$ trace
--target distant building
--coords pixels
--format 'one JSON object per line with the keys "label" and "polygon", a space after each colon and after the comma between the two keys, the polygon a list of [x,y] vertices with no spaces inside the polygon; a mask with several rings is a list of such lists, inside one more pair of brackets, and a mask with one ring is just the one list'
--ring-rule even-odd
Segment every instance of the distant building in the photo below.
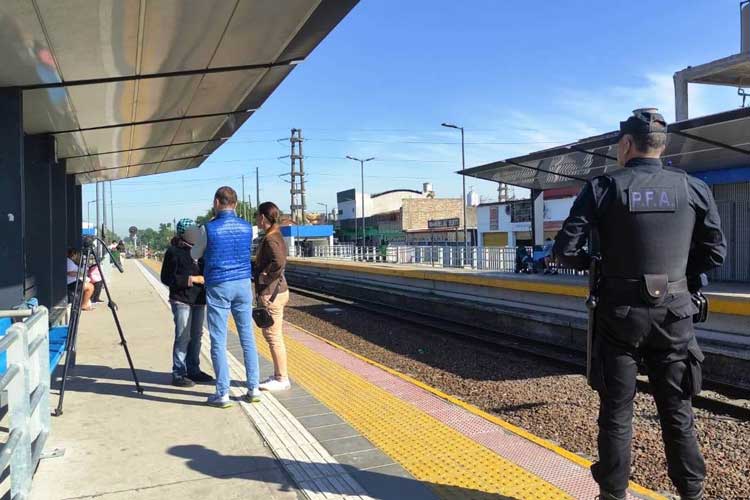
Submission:
{"label": "distant building", "polygon": [[[513,200],[515,201],[484,203],[477,208],[477,228],[479,235],[478,242],[479,246],[490,247],[500,247],[532,244],[531,225],[532,214],[531,205],[531,200]],[[568,215],[578,191],[578,187],[554,189],[544,191],[544,214],[543,221],[544,239],[553,238],[562,227],[562,223]]]}
{"label": "distant building", "polygon": [[[452,242],[463,241],[462,198],[437,199],[430,183],[424,183],[422,191],[401,188],[372,195],[364,194],[365,231],[368,244],[377,244],[384,241],[391,243],[407,243]],[[362,241],[362,194],[354,188],[337,194],[338,210],[338,239],[345,242]],[[474,235],[476,226],[476,207],[467,207],[467,224]],[[431,229],[429,221],[453,221]],[[457,225],[453,225],[454,219],[458,219]]]}
{"label": "distant building", "polygon": [[[400,211],[404,200],[416,198],[426,198],[432,195],[431,191],[420,191],[409,189],[395,189],[371,195],[366,193],[362,193],[356,189],[351,189],[337,193],[337,208],[338,238],[342,241],[352,241],[363,238],[361,224],[363,213],[363,197],[364,205],[365,226],[368,238],[387,239],[399,238],[401,231],[400,223],[397,222],[399,218],[396,214]],[[424,185],[427,188],[432,186]]]}

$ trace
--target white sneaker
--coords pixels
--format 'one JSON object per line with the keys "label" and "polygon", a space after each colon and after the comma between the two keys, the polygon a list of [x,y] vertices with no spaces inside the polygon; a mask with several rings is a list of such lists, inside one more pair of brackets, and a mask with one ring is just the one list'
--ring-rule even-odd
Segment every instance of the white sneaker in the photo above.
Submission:
{"label": "white sneaker", "polygon": [[252,389],[252,391],[249,390],[242,398],[245,402],[250,403],[255,403],[260,402],[261,398],[261,394],[260,390],[256,387],[257,388]]}
{"label": "white sneaker", "polygon": [[259,385],[259,389],[262,390],[272,392],[282,391],[290,389],[291,385],[288,380],[282,381],[273,378]]}

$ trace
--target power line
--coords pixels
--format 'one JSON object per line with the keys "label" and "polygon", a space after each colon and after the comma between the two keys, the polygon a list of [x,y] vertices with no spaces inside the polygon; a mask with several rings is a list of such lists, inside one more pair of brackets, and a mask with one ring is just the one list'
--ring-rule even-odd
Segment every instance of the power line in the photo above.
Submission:
{"label": "power line", "polygon": [[[460,142],[450,141],[406,140],[387,140],[369,139],[347,138],[305,138],[306,141],[323,142],[352,143],[392,144],[431,145],[457,145],[461,144]],[[509,140],[505,141],[481,141],[465,142],[464,145],[534,145],[559,144],[567,141],[563,140],[533,141],[514,141]],[[278,142],[278,139],[239,139],[231,142],[236,143],[273,143]]]}

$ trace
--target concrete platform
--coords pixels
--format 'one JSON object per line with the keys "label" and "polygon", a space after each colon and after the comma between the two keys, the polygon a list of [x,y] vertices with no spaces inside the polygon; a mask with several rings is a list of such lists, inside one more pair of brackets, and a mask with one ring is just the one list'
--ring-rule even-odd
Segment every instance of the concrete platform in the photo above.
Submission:
{"label": "concrete platform", "polygon": [[[100,498],[105,499],[245,499],[250,498],[299,499],[298,489],[258,433],[244,411],[238,406],[223,411],[204,405],[205,398],[212,392],[212,386],[200,385],[186,389],[171,386],[171,347],[173,338],[171,313],[132,261],[125,261],[126,274],[112,276],[113,296],[120,307],[119,314],[138,374],[145,393],[139,396],[134,388],[123,350],[108,308],[101,303],[94,312],[85,312],[81,319],[78,347],[78,363],[68,384],[63,415],[52,420],[52,430],[46,449],[64,448],[63,457],[43,460],[35,476],[31,498],[39,500]],[[210,363],[203,359],[203,370],[212,373]],[[52,404],[58,403],[53,391]]]}

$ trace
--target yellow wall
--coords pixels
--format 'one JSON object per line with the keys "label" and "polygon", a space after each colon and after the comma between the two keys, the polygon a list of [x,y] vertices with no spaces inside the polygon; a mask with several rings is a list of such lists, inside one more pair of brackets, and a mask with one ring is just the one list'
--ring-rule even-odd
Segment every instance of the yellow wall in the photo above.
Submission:
{"label": "yellow wall", "polygon": [[483,246],[488,247],[503,247],[508,245],[508,232],[487,232],[482,234],[483,240]]}

